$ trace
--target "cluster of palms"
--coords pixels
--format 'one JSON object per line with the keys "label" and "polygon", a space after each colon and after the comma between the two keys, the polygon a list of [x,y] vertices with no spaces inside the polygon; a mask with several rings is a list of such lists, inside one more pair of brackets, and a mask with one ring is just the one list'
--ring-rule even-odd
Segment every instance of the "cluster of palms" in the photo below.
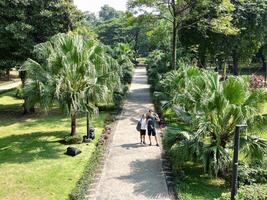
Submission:
{"label": "cluster of palms", "polygon": [[263,89],[252,89],[249,87],[250,83],[249,77],[231,77],[224,81],[220,81],[220,76],[215,72],[211,72],[184,64],[180,64],[179,69],[175,71],[168,72],[160,83],[162,92],[154,93],[163,103],[169,114],[173,116],[172,121],[180,126],[169,127],[165,135],[164,142],[167,148],[175,159],[177,168],[181,167],[186,161],[198,162],[202,162],[204,167],[205,171],[216,176],[219,174],[224,175],[228,172],[231,162],[232,149],[235,127],[238,124],[248,124],[248,129],[241,134],[241,150],[248,161],[260,163],[267,151],[267,141],[257,136],[260,130],[266,128],[267,116],[261,114],[261,106],[267,99],[267,92]]}
{"label": "cluster of palms", "polygon": [[71,116],[71,136],[76,135],[76,127],[77,113],[82,112],[87,113],[89,120],[98,110],[97,105],[113,101],[113,91],[121,91],[121,81],[123,78],[122,67],[112,56],[109,52],[111,50],[97,41],[84,36],[72,33],[66,34],[59,34],[51,38],[48,42],[37,45],[34,50],[35,60],[29,59],[25,62],[24,66],[27,72],[27,80],[24,89],[24,94],[27,98],[27,106],[31,107],[37,104],[46,110],[50,109],[56,101],[61,109],[66,112]]}

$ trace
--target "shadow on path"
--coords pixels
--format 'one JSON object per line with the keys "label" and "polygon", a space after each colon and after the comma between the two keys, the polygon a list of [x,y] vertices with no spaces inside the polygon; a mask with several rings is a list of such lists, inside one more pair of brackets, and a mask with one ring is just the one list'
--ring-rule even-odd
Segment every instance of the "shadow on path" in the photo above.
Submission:
{"label": "shadow on path", "polygon": [[164,197],[167,198],[166,193],[162,193],[160,189],[160,191],[156,190],[156,188],[160,188],[160,186],[164,184],[158,180],[165,180],[156,176],[163,176],[160,174],[155,174],[155,171],[159,171],[158,167],[162,166],[160,164],[160,160],[158,159],[148,159],[146,160],[138,160],[131,162],[130,166],[132,171],[129,175],[125,176],[121,176],[117,178],[126,182],[133,183],[135,184],[134,189],[134,193],[138,195],[142,194],[148,198],[151,199],[156,199]]}

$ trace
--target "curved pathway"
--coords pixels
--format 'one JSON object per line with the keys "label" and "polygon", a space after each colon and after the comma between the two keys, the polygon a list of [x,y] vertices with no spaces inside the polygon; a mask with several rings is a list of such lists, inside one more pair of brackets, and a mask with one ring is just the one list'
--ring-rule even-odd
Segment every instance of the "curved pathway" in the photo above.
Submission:
{"label": "curved pathway", "polygon": [[161,151],[159,147],[155,146],[155,141],[153,146],[143,145],[139,144],[139,134],[135,129],[137,121],[142,113],[147,112],[149,108],[154,108],[150,96],[149,86],[147,83],[147,77],[145,67],[140,66],[136,69],[133,81],[130,88],[130,93],[117,126],[107,159],[93,199],[98,200],[144,200],[148,199],[159,200],[165,200],[169,199],[167,185],[162,170]]}
{"label": "curved pathway", "polygon": [[0,86],[0,93],[2,93],[10,90],[16,88],[21,85],[21,81],[20,80],[18,81],[11,83],[3,85]]}

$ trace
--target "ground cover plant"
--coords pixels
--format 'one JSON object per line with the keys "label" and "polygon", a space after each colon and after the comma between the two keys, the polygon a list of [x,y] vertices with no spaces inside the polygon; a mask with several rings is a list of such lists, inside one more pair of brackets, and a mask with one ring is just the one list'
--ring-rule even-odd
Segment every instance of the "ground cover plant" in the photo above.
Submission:
{"label": "ground cover plant", "polygon": [[[96,130],[96,139],[93,143],[73,145],[83,150],[81,154],[75,157],[69,157],[64,154],[68,146],[58,143],[70,130],[69,124],[70,120],[67,115],[62,115],[59,110],[55,108],[47,114],[40,112],[26,116],[22,115],[22,99],[17,99],[15,95],[16,91],[11,91],[0,95],[0,185],[1,188],[6,188],[0,190],[0,199],[56,199],[67,199],[69,195],[75,187],[82,174],[87,163],[95,149],[96,142],[99,138],[103,128],[106,115],[105,113],[101,113],[93,119],[93,124]],[[85,116],[80,115],[77,120],[78,124],[77,133],[84,135],[86,132],[86,120]]]}

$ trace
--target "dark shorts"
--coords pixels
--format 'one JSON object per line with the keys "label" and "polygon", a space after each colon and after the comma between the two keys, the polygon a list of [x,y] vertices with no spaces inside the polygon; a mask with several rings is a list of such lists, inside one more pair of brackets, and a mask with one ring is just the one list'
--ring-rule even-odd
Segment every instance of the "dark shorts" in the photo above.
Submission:
{"label": "dark shorts", "polygon": [[142,135],[146,135],[146,130],[140,130],[140,134]]}
{"label": "dark shorts", "polygon": [[150,135],[155,136],[156,136],[156,131],[154,130],[148,130],[148,136],[152,136]]}

